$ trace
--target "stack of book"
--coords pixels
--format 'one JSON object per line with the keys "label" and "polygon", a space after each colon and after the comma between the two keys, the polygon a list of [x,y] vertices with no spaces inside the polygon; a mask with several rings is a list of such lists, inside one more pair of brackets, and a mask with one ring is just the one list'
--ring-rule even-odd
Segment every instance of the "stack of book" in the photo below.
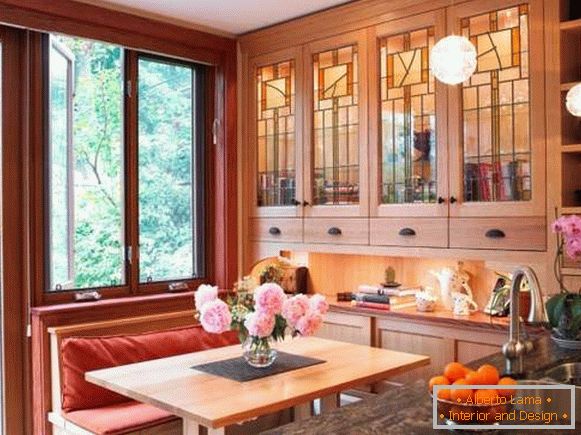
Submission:
{"label": "stack of book", "polygon": [[359,286],[358,292],[353,294],[351,304],[358,307],[385,310],[395,310],[404,308],[415,307],[416,303],[415,298],[416,293],[422,290],[421,287],[409,288],[390,288],[367,286]]}

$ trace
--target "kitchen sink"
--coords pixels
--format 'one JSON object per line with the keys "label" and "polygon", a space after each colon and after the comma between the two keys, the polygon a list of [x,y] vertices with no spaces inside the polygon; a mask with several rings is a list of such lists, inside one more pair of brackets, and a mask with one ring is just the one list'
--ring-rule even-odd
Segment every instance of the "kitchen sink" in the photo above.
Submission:
{"label": "kitchen sink", "polygon": [[[575,418],[576,422],[581,422],[581,362],[570,362],[566,363],[563,363],[540,370],[533,375],[534,379],[520,382],[518,383],[529,384],[562,384],[575,386]],[[547,394],[540,390],[534,392],[542,397]]]}

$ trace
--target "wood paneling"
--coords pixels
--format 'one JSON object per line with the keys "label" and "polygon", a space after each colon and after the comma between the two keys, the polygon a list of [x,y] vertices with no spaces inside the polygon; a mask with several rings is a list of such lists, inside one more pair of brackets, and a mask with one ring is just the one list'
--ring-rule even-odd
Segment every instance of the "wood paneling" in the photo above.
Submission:
{"label": "wood paneling", "polygon": [[498,353],[502,343],[499,343],[495,345],[465,341],[456,341],[456,361],[463,363],[467,363],[490,355],[496,353]]}
{"label": "wood paneling", "polygon": [[334,312],[328,312],[324,319],[323,325],[316,335],[321,338],[346,342],[350,343],[370,346],[373,344],[372,335],[372,328],[373,318],[365,315],[349,314]]}

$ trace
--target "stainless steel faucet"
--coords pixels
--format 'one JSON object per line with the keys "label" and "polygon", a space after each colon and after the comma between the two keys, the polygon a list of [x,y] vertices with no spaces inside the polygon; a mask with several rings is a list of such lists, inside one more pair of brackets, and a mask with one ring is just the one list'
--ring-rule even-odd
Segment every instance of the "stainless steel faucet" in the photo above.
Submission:
{"label": "stainless steel faucet", "polygon": [[531,302],[530,309],[527,320],[528,324],[545,324],[549,321],[542,297],[540,286],[536,275],[530,267],[524,266],[519,266],[513,273],[512,283],[510,293],[510,320],[509,341],[503,345],[503,353],[506,358],[506,374],[511,375],[518,375],[524,373],[523,362],[523,356],[533,350],[533,342],[527,338],[521,338],[520,329],[519,302],[519,297],[521,285],[523,278],[527,279],[529,285],[531,297]]}

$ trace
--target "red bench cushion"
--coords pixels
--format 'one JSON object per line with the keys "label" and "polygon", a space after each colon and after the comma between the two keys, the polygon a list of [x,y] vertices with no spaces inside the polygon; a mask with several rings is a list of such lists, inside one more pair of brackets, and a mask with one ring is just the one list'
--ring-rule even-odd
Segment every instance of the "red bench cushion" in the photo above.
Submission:
{"label": "red bench cushion", "polygon": [[159,409],[152,406],[133,401],[126,402],[93,409],[79,410],[71,412],[65,414],[65,418],[69,421],[91,432],[101,435],[118,435],[145,429],[177,419],[174,415]]}
{"label": "red bench cushion", "polygon": [[239,342],[235,331],[230,331],[220,335],[207,333],[200,325],[135,335],[98,337],[73,337],[64,339],[61,344],[61,375],[62,409],[66,412],[83,409],[96,408],[128,401],[127,397],[115,393],[87,382],[84,377],[85,372],[105,368],[150,360],[235,344]]}

